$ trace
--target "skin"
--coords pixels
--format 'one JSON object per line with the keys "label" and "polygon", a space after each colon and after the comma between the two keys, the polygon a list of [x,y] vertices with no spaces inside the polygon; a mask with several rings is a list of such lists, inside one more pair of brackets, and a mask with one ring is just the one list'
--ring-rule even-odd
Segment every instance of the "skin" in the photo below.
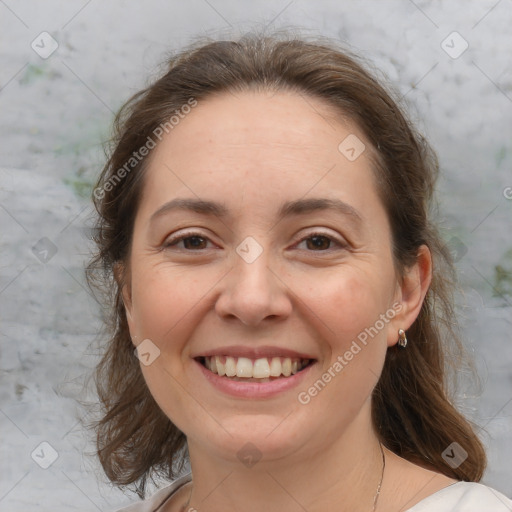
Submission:
{"label": "skin", "polygon": [[[117,275],[124,277],[123,298],[134,345],[149,338],[161,352],[150,366],[140,365],[147,383],[160,408],[187,437],[194,481],[174,496],[165,510],[178,510],[186,504],[200,511],[370,511],[381,474],[382,462],[378,441],[370,420],[371,395],[382,369],[387,348],[397,343],[399,328],[407,330],[417,316],[431,280],[431,258],[427,247],[420,247],[416,264],[399,277],[393,264],[389,221],[375,186],[368,142],[355,124],[337,121],[322,101],[292,93],[243,92],[236,95],[225,93],[202,101],[153,150],[136,219],[129,262]],[[303,384],[266,400],[225,396],[202,377],[192,357],[207,350],[231,345],[285,347],[312,355],[317,360]],[[404,510],[454,480],[420,467],[386,451],[386,470],[377,510]],[[309,389],[363,331],[396,305],[402,307],[325,388],[305,406],[297,401],[297,393]],[[353,207],[360,219],[326,209],[279,220],[276,213],[283,202],[312,197],[339,199]],[[226,218],[183,211],[168,212],[151,221],[152,215],[163,205],[174,198],[200,198],[224,203],[230,213]],[[351,133],[366,144],[366,150],[354,161],[349,161],[337,147]],[[248,235],[259,243],[263,252],[253,263],[247,263],[235,250]],[[261,460],[249,469],[236,455],[250,441],[262,454]],[[165,247],[171,237],[192,231],[201,237]],[[307,237],[316,232],[330,238],[313,240]]]}

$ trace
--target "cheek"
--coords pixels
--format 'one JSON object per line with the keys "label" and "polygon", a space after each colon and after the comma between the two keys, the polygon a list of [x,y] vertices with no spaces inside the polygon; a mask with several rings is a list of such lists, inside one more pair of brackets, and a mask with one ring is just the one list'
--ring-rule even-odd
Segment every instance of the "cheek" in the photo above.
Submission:
{"label": "cheek", "polygon": [[389,285],[377,276],[378,272],[374,272],[370,269],[347,267],[338,270],[326,278],[314,279],[310,276],[306,276],[301,280],[295,281],[303,283],[300,293],[301,297],[318,319],[318,323],[324,325],[324,331],[329,340],[332,350],[341,350],[367,328],[374,325],[380,314],[385,313],[388,308]]}
{"label": "cheek", "polygon": [[134,269],[132,282],[133,306],[133,318],[138,335],[160,342],[166,342],[170,339],[177,338],[176,332],[184,328],[187,316],[193,315],[195,309],[201,307],[202,301],[218,279],[210,273],[202,273],[190,271],[177,271],[163,265],[145,269]]}
{"label": "cheek", "polygon": [[150,339],[159,349],[159,354],[150,365],[140,365],[148,387],[153,397],[163,411],[180,430],[186,431],[191,423],[201,421],[200,413],[190,400],[194,401],[194,393],[183,392],[190,386],[185,377],[185,370],[187,362],[186,351],[187,343],[197,325],[196,318],[203,311],[205,297],[219,279],[207,272],[184,271],[159,264],[155,266],[138,267],[134,266],[132,273],[132,298],[135,329],[139,340]]}
{"label": "cheek", "polygon": [[[312,294],[315,298],[311,308],[320,312],[321,322],[329,328],[324,330],[324,359],[321,365],[321,375],[316,376],[326,384],[325,389],[320,385],[321,392],[315,405],[319,411],[327,409],[337,411],[337,426],[343,425],[357,414],[370,395],[378,380],[385,356],[386,344],[383,340],[384,330],[370,338],[365,330],[374,324],[380,313],[380,304],[365,280],[354,276],[347,276],[323,289],[323,293]],[[317,387],[316,380],[311,386]],[[311,392],[311,388],[305,392]]]}

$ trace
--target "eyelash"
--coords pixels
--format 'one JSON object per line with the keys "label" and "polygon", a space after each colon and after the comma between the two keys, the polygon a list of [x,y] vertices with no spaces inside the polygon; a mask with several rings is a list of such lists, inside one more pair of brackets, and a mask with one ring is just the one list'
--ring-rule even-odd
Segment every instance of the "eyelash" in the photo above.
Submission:
{"label": "eyelash", "polygon": [[[185,233],[174,238],[169,239],[164,242],[163,248],[166,249],[170,248],[183,241],[190,238],[199,238],[204,240],[209,241],[209,239],[200,233],[196,232],[188,232],[190,233]],[[326,233],[320,232],[313,232],[308,234],[299,240],[296,245],[301,243],[311,238],[320,237],[325,238],[334,243],[338,245],[339,249],[337,250],[347,249],[347,244],[337,239]],[[307,252],[329,252],[336,249],[330,249],[324,250],[320,250],[316,251],[312,250]],[[186,249],[182,249],[188,252],[199,252],[205,250],[205,249],[192,250]]]}

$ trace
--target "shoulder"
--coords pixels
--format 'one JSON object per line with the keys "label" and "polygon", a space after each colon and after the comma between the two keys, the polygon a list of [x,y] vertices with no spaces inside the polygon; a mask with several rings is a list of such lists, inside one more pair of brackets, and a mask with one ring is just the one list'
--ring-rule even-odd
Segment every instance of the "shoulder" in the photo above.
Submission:
{"label": "shoulder", "polygon": [[117,512],[158,512],[163,504],[168,501],[171,496],[176,493],[177,490],[185,484],[192,480],[191,473],[183,476],[156,492],[150,497],[142,501],[130,505],[117,510]]}
{"label": "shoulder", "polygon": [[419,502],[405,512],[480,512],[484,511],[489,512],[512,512],[512,501],[503,494],[496,490],[483,484],[471,482],[464,482],[460,481],[448,486],[438,491]]}

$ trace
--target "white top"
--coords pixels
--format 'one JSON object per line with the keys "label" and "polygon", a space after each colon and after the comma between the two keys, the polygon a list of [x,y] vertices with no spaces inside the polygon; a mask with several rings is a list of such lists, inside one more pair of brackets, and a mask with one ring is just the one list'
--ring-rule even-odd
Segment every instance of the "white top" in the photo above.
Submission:
{"label": "white top", "polygon": [[[488,486],[478,483],[459,481],[432,494],[404,512],[512,512],[512,501],[500,492]],[[178,489],[192,479],[190,472],[154,494],[150,498],[121,509],[117,512],[159,512],[165,504]]]}
{"label": "white top", "polygon": [[409,509],[405,512],[512,512],[512,501],[500,492],[483,484],[471,482],[464,482],[460,481],[446,487],[425,498]]}

